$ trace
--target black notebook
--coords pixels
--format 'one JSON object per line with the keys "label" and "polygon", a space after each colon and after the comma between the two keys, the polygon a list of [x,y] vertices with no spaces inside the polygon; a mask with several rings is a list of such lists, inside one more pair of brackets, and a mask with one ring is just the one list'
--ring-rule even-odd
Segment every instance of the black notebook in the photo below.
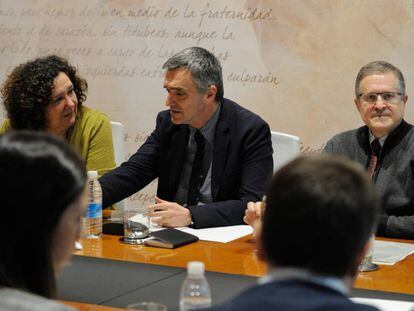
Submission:
{"label": "black notebook", "polygon": [[103,233],[103,234],[116,235],[123,236],[124,234],[124,229],[123,222],[121,221],[110,221],[108,222],[104,222],[102,227]]}
{"label": "black notebook", "polygon": [[145,240],[145,245],[152,246],[172,249],[189,244],[195,242],[199,240],[197,236],[175,229],[174,228],[164,229],[165,230],[156,231],[151,233],[151,238]]}

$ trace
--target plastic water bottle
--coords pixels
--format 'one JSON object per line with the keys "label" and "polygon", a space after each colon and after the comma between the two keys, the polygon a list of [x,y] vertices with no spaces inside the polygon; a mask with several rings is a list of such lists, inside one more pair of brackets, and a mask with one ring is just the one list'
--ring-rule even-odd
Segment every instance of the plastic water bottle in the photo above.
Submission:
{"label": "plastic water bottle", "polygon": [[97,171],[87,171],[88,178],[89,200],[88,208],[84,211],[83,216],[83,222],[84,228],[85,238],[99,238],[102,233],[102,192],[101,187],[97,179],[98,175]]}
{"label": "plastic water bottle", "polygon": [[196,261],[188,262],[187,269],[187,276],[181,288],[180,303],[180,311],[196,310],[197,309],[207,308],[211,306],[211,294],[209,285],[204,275],[204,263]]}

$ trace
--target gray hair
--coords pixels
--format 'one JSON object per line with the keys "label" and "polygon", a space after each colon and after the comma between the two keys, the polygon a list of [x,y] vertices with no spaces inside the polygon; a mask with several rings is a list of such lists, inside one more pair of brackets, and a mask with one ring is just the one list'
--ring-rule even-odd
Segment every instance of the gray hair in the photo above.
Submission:
{"label": "gray hair", "polygon": [[398,68],[391,64],[387,62],[383,61],[374,61],[367,64],[361,68],[357,76],[355,84],[355,95],[357,98],[360,94],[359,86],[361,81],[366,77],[375,74],[385,74],[390,72],[394,74],[398,81],[398,86],[399,92],[405,95],[405,81],[403,76],[401,72]]}
{"label": "gray hair", "polygon": [[223,98],[224,89],[223,88],[222,69],[219,60],[210,52],[200,47],[190,47],[179,52],[168,59],[164,64],[162,68],[166,70],[174,70],[184,66],[192,74],[192,78],[197,87],[199,93],[206,93],[210,85],[215,85],[217,88],[217,93],[215,97],[215,101],[221,101]]}

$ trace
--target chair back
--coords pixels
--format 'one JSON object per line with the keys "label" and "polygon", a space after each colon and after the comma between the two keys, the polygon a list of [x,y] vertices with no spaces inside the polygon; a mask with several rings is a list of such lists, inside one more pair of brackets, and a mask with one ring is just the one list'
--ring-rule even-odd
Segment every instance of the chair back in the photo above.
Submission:
{"label": "chair back", "polygon": [[111,121],[112,133],[114,152],[114,156],[115,162],[117,166],[124,162],[124,143],[123,141],[124,137],[124,133],[123,124],[116,122]]}
{"label": "chair back", "polygon": [[279,132],[271,131],[271,135],[273,151],[273,158],[274,172],[278,170],[282,166],[291,160],[292,160],[298,156],[300,152],[300,141],[299,137],[292,135],[284,133]]}
{"label": "chair back", "polygon": [[[114,152],[114,158],[116,166],[117,166],[121,165],[124,161],[125,154],[124,153],[124,131],[123,124],[116,122],[111,121],[112,133]],[[114,203],[115,209],[123,211],[126,207],[126,199],[125,199],[115,204]]]}

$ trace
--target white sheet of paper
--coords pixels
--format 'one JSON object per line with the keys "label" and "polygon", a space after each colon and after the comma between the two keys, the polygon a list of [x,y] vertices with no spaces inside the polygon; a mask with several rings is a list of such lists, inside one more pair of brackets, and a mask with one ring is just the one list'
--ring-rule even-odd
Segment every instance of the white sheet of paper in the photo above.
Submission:
{"label": "white sheet of paper", "polygon": [[148,221],[148,216],[144,216],[143,214],[137,214],[128,219],[134,222],[142,223],[146,224],[149,220]]}
{"label": "white sheet of paper", "polygon": [[355,302],[373,306],[376,307],[382,311],[408,311],[413,309],[414,303],[410,302],[393,300],[376,299],[364,298],[357,298],[355,297],[350,299],[354,301]]}
{"label": "white sheet of paper", "polygon": [[384,241],[380,241],[376,240],[374,244],[373,258],[373,262],[377,264],[384,265],[392,265],[399,261],[403,260],[406,257],[414,252],[414,244],[394,242]]}
{"label": "white sheet of paper", "polygon": [[231,241],[242,237],[252,233],[253,231],[252,227],[247,225],[235,225],[237,226],[216,227],[203,229],[181,228],[176,228],[199,237],[200,240],[218,242],[226,243]]}

